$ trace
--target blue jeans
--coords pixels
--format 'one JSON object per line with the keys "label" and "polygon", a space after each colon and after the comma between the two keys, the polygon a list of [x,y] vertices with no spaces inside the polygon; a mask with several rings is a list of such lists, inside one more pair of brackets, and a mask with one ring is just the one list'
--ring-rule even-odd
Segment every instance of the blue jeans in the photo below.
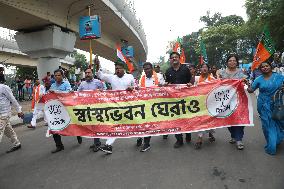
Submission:
{"label": "blue jeans", "polygon": [[244,133],[244,126],[231,126],[233,127],[228,127],[228,131],[229,130],[231,134],[231,138],[235,139],[237,141],[242,141],[242,140]]}
{"label": "blue jeans", "polygon": [[28,98],[31,98],[32,96],[32,88],[30,86],[29,88],[25,88],[26,90],[27,95],[28,93]]}

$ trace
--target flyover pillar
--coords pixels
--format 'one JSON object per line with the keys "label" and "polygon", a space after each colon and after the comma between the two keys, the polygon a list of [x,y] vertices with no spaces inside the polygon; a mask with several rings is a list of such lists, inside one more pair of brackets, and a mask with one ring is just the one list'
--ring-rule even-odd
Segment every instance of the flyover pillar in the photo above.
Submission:
{"label": "flyover pillar", "polygon": [[20,50],[28,55],[32,58],[38,58],[37,68],[38,78],[41,80],[46,74],[46,72],[51,72],[51,74],[55,70],[61,65],[60,58],[65,58],[69,53],[73,52],[76,39],[75,33],[68,31],[63,31],[60,27],[52,25],[54,26],[48,26],[39,30],[22,32],[17,32],[15,36],[18,45]]}

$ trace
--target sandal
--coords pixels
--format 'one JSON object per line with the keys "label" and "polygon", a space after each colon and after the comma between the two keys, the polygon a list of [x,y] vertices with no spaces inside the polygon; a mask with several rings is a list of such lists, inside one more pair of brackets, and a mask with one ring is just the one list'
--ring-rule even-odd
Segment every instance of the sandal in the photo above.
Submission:
{"label": "sandal", "polygon": [[202,145],[202,142],[196,142],[195,145],[194,145],[196,150],[201,149]]}

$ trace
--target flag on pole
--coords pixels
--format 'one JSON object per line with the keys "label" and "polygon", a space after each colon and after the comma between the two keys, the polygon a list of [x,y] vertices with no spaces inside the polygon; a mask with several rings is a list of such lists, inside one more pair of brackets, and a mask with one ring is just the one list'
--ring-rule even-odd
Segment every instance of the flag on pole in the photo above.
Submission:
{"label": "flag on pole", "polygon": [[269,30],[267,26],[265,26],[260,40],[257,47],[256,52],[253,59],[252,70],[257,69],[260,64],[268,59],[271,55],[275,53],[275,50]]}
{"label": "flag on pole", "polygon": [[208,64],[208,60],[207,56],[206,47],[201,37],[200,44],[200,49],[201,53],[200,58],[200,65],[204,64]]}
{"label": "flag on pole", "polygon": [[180,62],[181,64],[185,63],[185,54],[183,48],[181,46],[181,39],[178,37],[177,41],[174,46],[173,48],[173,52],[178,52],[180,55]]}
{"label": "flag on pole", "polygon": [[121,47],[118,43],[117,45],[117,56],[120,60],[126,64],[130,73],[132,73],[134,71],[134,67],[133,65],[128,59],[122,52],[121,49]]}

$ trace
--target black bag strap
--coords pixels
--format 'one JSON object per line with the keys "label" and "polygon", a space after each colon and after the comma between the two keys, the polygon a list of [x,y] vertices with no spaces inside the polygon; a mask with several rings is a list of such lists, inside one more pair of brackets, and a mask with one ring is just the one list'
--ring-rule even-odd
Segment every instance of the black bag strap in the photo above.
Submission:
{"label": "black bag strap", "polygon": [[274,102],[276,106],[283,106],[284,104],[284,96],[283,98],[284,94],[284,90],[280,88],[281,89],[278,89],[275,93],[273,97],[273,102]]}

